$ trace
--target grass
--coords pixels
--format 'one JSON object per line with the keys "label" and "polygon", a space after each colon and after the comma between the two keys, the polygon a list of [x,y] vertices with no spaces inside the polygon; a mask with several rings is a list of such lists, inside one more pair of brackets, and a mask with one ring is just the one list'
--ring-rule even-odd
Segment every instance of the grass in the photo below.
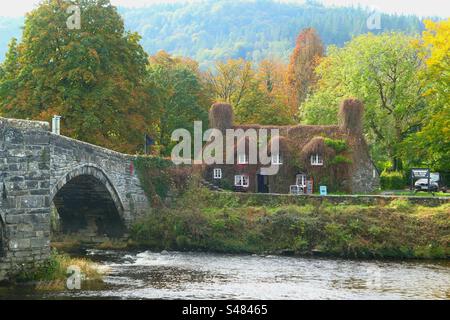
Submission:
{"label": "grass", "polygon": [[102,270],[99,266],[88,260],[83,258],[73,258],[65,254],[58,253],[57,250],[53,250],[49,259],[44,264],[31,269],[23,270],[16,278],[17,283],[30,283],[34,285],[36,290],[45,291],[62,291],[66,289],[67,278],[71,275],[67,273],[69,267],[74,267],[81,271],[82,279],[82,289],[90,289],[97,288],[103,285],[102,277],[108,270]]}
{"label": "grass", "polygon": [[450,204],[432,208],[413,205],[405,199],[397,199],[384,206],[354,205],[333,205],[326,203],[314,205],[285,205],[269,199],[263,207],[250,202],[242,204],[234,194],[216,194],[197,188],[195,192],[188,192],[171,208],[165,208],[151,214],[132,228],[132,237],[136,243],[151,249],[160,250],[195,250],[236,253],[258,253],[277,254],[284,253],[304,255],[317,254],[353,258],[424,258],[444,259],[450,257]]}
{"label": "grass", "polygon": [[81,248],[90,248],[104,250],[121,250],[132,249],[138,246],[130,239],[106,239],[101,242],[95,243],[91,241],[86,241],[80,236],[76,234],[72,234],[68,235],[59,235],[53,237],[51,243],[51,247],[59,251],[74,253],[79,252]]}
{"label": "grass", "polygon": [[407,196],[412,196],[431,197],[435,196],[438,197],[450,197],[450,193],[438,192],[431,193],[427,192],[416,192],[408,190],[395,190],[391,191],[385,191],[383,192],[390,195]]}

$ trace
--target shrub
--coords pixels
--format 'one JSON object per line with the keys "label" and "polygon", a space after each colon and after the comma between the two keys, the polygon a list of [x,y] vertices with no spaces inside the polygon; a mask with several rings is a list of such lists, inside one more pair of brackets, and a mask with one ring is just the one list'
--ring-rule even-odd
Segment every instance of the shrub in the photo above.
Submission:
{"label": "shrub", "polygon": [[384,190],[397,190],[402,189],[405,187],[405,183],[403,174],[401,172],[395,171],[391,172],[387,171],[383,171],[380,177],[380,181],[381,187]]}
{"label": "shrub", "polygon": [[191,180],[192,174],[192,168],[187,166],[174,166],[170,160],[165,158],[150,156],[139,156],[134,162],[135,168],[144,190],[145,191],[153,206],[157,206],[171,193],[180,194],[186,189]]}
{"label": "shrub", "polygon": [[332,165],[347,164],[351,164],[352,162],[352,160],[346,157],[341,155],[337,155],[332,159],[330,164]]}
{"label": "shrub", "polygon": [[324,141],[327,146],[335,150],[337,152],[335,153],[340,153],[346,151],[348,147],[346,141],[341,139],[335,139],[325,138]]}

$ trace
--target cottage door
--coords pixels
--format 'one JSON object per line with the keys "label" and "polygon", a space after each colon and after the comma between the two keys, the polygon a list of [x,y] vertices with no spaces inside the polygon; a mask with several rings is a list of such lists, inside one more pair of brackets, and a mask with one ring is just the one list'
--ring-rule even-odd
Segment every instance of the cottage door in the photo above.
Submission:
{"label": "cottage door", "polygon": [[259,174],[257,174],[257,192],[260,193],[269,193],[269,189],[268,176]]}

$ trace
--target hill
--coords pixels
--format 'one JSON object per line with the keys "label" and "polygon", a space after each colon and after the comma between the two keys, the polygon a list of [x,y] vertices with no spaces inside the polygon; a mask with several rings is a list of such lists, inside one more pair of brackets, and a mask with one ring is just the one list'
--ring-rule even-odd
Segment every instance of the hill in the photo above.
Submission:
{"label": "hill", "polygon": [[[326,45],[334,44],[341,46],[353,36],[368,32],[366,21],[371,14],[367,9],[361,8],[328,7],[312,2],[301,4],[278,2],[270,0],[244,1],[218,0],[207,0],[200,2],[195,2],[164,4],[156,4],[141,8],[119,8],[128,29],[139,32],[143,36],[142,43],[148,54],[153,54],[160,50],[165,50],[171,53],[192,57],[205,66],[211,65],[213,61],[241,57],[258,62],[267,57],[277,57],[286,60],[293,48],[296,37],[300,30],[306,27],[312,27],[316,29]],[[371,31],[375,33],[391,30],[402,31],[406,33],[418,33],[424,29],[421,20],[415,16],[403,16],[382,14],[382,29]],[[0,18],[0,57],[2,61],[11,37],[20,37],[23,18]]]}
{"label": "hill", "polygon": [[[213,61],[240,57],[255,61],[259,61],[267,57],[279,57],[286,60],[293,49],[296,37],[302,28],[312,27],[317,30],[326,45],[334,44],[340,46],[356,35],[368,32],[367,19],[371,14],[368,10],[361,8],[327,7],[313,2],[305,4],[284,3],[268,0],[250,1],[208,0],[203,2],[154,5],[146,8],[120,10],[129,29],[137,31],[143,36],[142,42],[145,49],[151,54],[163,49],[168,52],[191,57],[201,62],[203,66],[211,64]],[[401,16],[382,14],[382,30],[374,30],[375,33],[391,30],[396,30],[411,33],[422,32],[423,26],[420,19],[415,16]]]}

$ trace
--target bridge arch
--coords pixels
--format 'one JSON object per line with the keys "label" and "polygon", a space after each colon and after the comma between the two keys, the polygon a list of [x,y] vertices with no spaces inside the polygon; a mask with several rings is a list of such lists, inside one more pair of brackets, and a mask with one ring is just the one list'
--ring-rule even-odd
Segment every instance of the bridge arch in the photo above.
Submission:
{"label": "bridge arch", "polygon": [[63,233],[79,233],[89,236],[105,236],[114,238],[118,238],[124,235],[126,229],[124,217],[124,205],[113,183],[104,170],[95,164],[86,164],[76,167],[61,177],[51,189],[50,198],[56,208],[58,214],[60,231]]}

